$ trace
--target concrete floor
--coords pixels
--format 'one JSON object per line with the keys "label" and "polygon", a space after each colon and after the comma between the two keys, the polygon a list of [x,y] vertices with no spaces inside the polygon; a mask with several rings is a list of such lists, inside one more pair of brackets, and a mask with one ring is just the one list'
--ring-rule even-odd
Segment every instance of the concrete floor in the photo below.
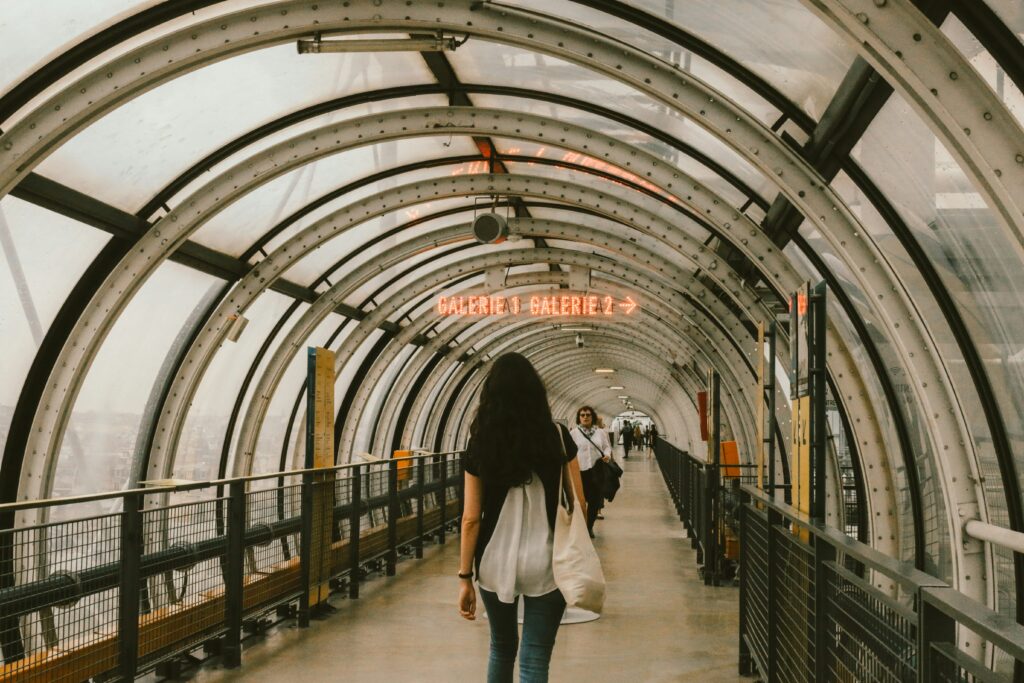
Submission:
{"label": "concrete floor", "polygon": [[[694,556],[653,459],[634,453],[626,463],[622,490],[606,510],[606,520],[598,522],[596,543],[608,584],[605,612],[599,621],[561,627],[552,661],[551,680],[589,682],[750,681],[737,675],[738,590],[732,587],[706,588],[698,579]],[[213,661],[194,674],[193,680],[203,683],[355,680],[361,683],[407,681],[470,683],[487,679],[488,623],[482,616],[473,622],[462,620],[456,611],[458,544],[457,535],[444,546],[427,548],[424,560],[403,560],[395,578],[373,577],[363,585],[361,599],[330,598],[337,611],[305,630],[286,622],[263,637],[248,641],[240,670],[222,670]]]}

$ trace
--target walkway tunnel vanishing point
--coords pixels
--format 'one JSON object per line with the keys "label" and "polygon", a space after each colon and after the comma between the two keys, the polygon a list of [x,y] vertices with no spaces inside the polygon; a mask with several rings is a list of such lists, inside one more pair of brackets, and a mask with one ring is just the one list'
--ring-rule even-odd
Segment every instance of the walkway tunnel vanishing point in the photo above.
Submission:
{"label": "walkway tunnel vanishing point", "polygon": [[[566,420],[585,402],[610,419],[635,408],[659,428],[658,463],[709,577],[717,582],[724,562],[739,569],[741,670],[774,680],[1024,680],[1024,148],[1024,8],[1018,0],[284,0],[6,1],[0,13],[0,332],[4,345],[0,399],[0,681],[133,677],[226,634],[226,662],[237,658],[238,628],[269,611],[306,613],[321,584],[357,595],[361,564],[381,558],[390,574],[404,544],[421,557],[425,538],[443,536],[459,514],[460,458],[478,392],[491,360],[509,350],[528,355],[546,380],[555,417]],[[308,346],[333,351],[329,475],[307,471]],[[800,647],[771,640],[790,623],[807,625]],[[873,638],[853,626],[873,619],[902,635]],[[742,482],[721,462],[722,442],[734,447]],[[802,585],[803,599],[776,586],[786,576]]]}

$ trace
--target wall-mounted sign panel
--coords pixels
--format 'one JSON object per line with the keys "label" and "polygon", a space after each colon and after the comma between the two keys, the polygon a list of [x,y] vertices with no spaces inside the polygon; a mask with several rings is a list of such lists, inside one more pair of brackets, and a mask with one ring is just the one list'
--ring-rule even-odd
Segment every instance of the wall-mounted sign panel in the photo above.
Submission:
{"label": "wall-mounted sign panel", "polygon": [[508,316],[537,317],[568,317],[587,318],[610,317],[617,314],[632,315],[639,309],[639,305],[633,297],[618,298],[610,296],[579,294],[563,294],[519,296],[489,295],[482,294],[449,297],[439,296],[434,307],[439,315],[467,317]]}

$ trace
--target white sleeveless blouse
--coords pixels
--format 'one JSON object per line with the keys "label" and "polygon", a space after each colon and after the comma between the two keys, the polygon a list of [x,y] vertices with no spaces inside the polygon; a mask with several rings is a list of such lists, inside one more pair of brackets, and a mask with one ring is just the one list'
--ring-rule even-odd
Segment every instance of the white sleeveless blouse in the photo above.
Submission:
{"label": "white sleeveless blouse", "polygon": [[508,490],[497,524],[480,561],[478,581],[481,588],[495,593],[501,602],[512,603],[517,595],[533,597],[544,595],[556,589],[552,569],[552,550],[553,534],[548,523],[545,492],[539,476],[534,475],[529,484],[512,487]]}

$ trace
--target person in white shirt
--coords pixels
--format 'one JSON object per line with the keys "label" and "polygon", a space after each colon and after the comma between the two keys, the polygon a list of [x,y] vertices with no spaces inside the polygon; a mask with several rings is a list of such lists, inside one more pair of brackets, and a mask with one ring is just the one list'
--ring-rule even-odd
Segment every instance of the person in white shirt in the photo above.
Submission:
{"label": "person in white shirt", "polygon": [[[511,682],[518,649],[521,683],[546,683],[556,634],[567,603],[555,584],[552,570],[553,530],[560,483],[578,500],[584,500],[576,454],[577,448],[566,427],[553,423],[544,385],[527,358],[512,352],[499,357],[492,366],[482,390],[465,457],[465,479],[460,562],[458,607],[462,617],[475,620],[476,604],[473,563],[490,626],[491,636],[488,683]],[[520,648],[517,620],[517,603],[522,595],[525,618]]]}
{"label": "person in white shirt", "polygon": [[603,485],[604,467],[594,467],[600,461],[607,463],[611,459],[612,448],[605,431],[596,427],[596,413],[591,406],[583,406],[578,409],[576,417],[576,426],[571,433],[578,450],[577,455],[587,507],[587,524],[592,538],[594,536],[593,527],[598,514],[603,506]]}

